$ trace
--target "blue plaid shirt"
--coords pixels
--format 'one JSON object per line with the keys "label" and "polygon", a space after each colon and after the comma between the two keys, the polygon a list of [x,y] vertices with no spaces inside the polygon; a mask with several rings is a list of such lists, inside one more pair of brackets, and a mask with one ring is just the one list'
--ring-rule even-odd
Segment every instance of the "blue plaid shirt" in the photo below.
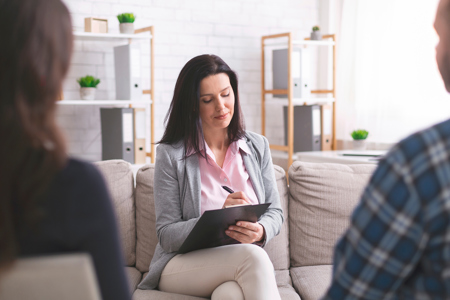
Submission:
{"label": "blue plaid shirt", "polygon": [[360,202],[352,214],[350,227],[336,245],[334,259],[332,283],[324,299],[450,299],[450,119],[408,137],[395,146],[379,164],[363,194]]}

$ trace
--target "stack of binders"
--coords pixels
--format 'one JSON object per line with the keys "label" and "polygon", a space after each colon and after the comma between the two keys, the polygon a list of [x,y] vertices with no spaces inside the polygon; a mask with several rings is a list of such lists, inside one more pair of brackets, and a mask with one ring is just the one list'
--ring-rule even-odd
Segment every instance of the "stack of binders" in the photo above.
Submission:
{"label": "stack of binders", "polygon": [[132,164],[145,164],[146,160],[145,141],[145,108],[100,108],[101,118],[102,144],[102,160],[118,159],[122,159]]}
{"label": "stack of binders", "polygon": [[[332,107],[328,104],[324,104],[320,105],[310,105],[294,106],[294,152],[331,150],[332,136]],[[287,106],[284,106],[285,145],[287,145]]]}

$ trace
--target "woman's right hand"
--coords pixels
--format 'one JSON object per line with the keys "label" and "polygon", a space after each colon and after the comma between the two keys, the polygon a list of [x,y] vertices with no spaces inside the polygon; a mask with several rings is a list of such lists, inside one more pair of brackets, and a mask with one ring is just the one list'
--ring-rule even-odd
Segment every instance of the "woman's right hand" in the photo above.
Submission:
{"label": "woman's right hand", "polygon": [[223,207],[221,208],[224,208],[228,206],[237,205],[250,205],[251,203],[249,199],[247,197],[244,192],[240,191],[241,192],[237,192],[229,194],[225,201]]}

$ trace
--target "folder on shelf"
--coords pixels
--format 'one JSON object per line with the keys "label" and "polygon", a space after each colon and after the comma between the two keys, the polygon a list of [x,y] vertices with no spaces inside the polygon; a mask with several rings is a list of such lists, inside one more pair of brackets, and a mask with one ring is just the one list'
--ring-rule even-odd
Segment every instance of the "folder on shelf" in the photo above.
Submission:
{"label": "folder on shelf", "polygon": [[134,151],[134,144],[133,133],[134,117],[132,108],[100,108],[101,118],[102,144],[102,160],[117,159],[122,159],[132,164],[135,162]]}
{"label": "folder on shelf", "polygon": [[[310,49],[306,48],[294,48],[292,51],[291,72],[293,83],[293,94],[294,98],[306,98],[310,97],[311,93],[310,81],[311,75],[311,62]],[[288,89],[288,49],[272,50],[272,70],[273,72],[272,77],[273,89]],[[276,94],[272,97],[279,98],[287,98],[287,95],[278,95]]]}
{"label": "folder on shelf", "polygon": [[116,96],[116,100],[141,100],[142,94],[141,78],[142,74],[141,69],[141,54],[140,45],[137,43],[130,44],[114,47],[114,60],[115,74]]}
{"label": "folder on shelf", "polygon": [[[294,152],[311,151],[321,151],[321,122],[320,105],[301,105],[299,106],[294,106],[294,117],[293,121],[294,133]],[[288,126],[287,118],[288,112],[288,107],[284,105],[284,117],[285,139],[285,144],[288,144],[287,130]]]}
{"label": "folder on shelf", "polygon": [[324,151],[328,151],[332,150],[332,106],[329,104],[324,104],[322,105],[321,106],[321,140],[322,138],[321,146],[321,150]]}
{"label": "folder on shelf", "polygon": [[146,123],[145,112],[145,108],[134,108],[134,148],[135,164],[146,164],[146,153],[145,149],[146,137],[145,133]]}
{"label": "folder on shelf", "polygon": [[225,231],[229,226],[234,225],[239,221],[257,222],[258,220],[265,212],[271,203],[263,203],[265,204],[260,204],[230,207],[221,209],[205,211],[189,234],[188,236],[178,251],[179,254],[182,254],[201,249],[233,244],[238,244],[239,242],[225,234]]}

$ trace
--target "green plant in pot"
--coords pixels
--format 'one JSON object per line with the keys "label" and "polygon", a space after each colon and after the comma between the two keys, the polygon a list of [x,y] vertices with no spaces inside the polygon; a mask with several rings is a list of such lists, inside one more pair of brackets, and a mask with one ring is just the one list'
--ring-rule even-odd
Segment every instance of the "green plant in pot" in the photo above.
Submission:
{"label": "green plant in pot", "polygon": [[88,75],[87,76],[76,79],[80,86],[80,96],[82,100],[94,100],[95,98],[95,94],[97,85],[100,83],[100,79],[93,77],[95,76]]}
{"label": "green plant in pot", "polygon": [[369,132],[363,129],[357,129],[352,132],[351,135],[353,139],[353,149],[356,150],[365,150],[366,148],[366,140],[368,136]]}
{"label": "green plant in pot", "polygon": [[313,28],[312,26],[311,38],[310,36],[311,40],[322,40],[322,35],[320,31],[320,27],[318,26],[314,26]]}
{"label": "green plant in pot", "polygon": [[124,13],[117,15],[117,17],[120,23],[119,27],[120,29],[120,33],[127,34],[134,34],[134,25],[135,17],[133,13]]}

